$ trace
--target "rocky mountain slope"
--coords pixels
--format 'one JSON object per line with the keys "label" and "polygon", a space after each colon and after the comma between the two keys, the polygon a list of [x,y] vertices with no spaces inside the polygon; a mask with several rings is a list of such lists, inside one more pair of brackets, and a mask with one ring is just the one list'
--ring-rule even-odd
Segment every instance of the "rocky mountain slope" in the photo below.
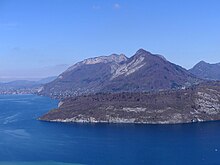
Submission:
{"label": "rocky mountain slope", "polygon": [[220,82],[213,82],[215,81],[198,84],[185,89],[162,91],[158,92],[138,93],[131,93],[99,94],[84,96],[80,96],[63,100],[60,104],[59,108],[51,111],[40,118],[39,120],[59,122],[94,122],[117,123],[145,123],[158,124],[181,123],[204,121],[220,120]]}
{"label": "rocky mountain slope", "polygon": [[188,86],[199,81],[201,81],[194,76],[185,69],[168,61],[162,56],[153,54],[142,49],[139,49],[132,57],[128,58],[124,55],[118,55],[114,54],[109,56],[104,56],[93,58],[87,59],[76,64],[71,67],[60,75],[57,79],[52,82],[45,85],[40,92],[40,94],[49,96],[54,97],[63,98],[77,95],[101,92],[136,92],[151,91],[169,89],[180,88],[184,86]]}
{"label": "rocky mountain slope", "polygon": [[197,64],[191,69],[188,71],[190,72],[198,77],[203,79],[216,80],[220,80],[220,63],[212,64],[210,64],[204,61],[201,61]]}

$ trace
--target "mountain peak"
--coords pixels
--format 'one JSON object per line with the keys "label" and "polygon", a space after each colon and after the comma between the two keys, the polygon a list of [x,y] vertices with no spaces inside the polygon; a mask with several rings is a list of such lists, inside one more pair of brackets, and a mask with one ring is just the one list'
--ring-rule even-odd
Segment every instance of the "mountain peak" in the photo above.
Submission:
{"label": "mountain peak", "polygon": [[179,88],[186,85],[196,83],[194,82],[200,81],[196,78],[186,70],[177,65],[171,63],[165,60],[161,57],[156,54],[153,54],[143,49],[139,49],[132,57],[128,58],[122,54],[112,54],[108,56],[103,56],[92,58],[87,59],[76,64],[60,75],[58,79],[44,86],[44,90],[40,93],[45,93],[51,95],[57,95],[66,97],[66,95],[74,95],[87,94],[99,92],[116,92],[131,91],[135,92],[144,91],[163,90],[166,89]]}
{"label": "mountain peak", "polygon": [[101,56],[97,57],[89,58],[77,63],[66,70],[66,72],[69,72],[82,65],[89,65],[101,63],[112,63],[110,62],[120,63],[126,61],[128,58],[123,54],[117,55],[119,54],[112,54],[108,56]]}
{"label": "mountain peak", "polygon": [[140,49],[134,54],[136,55],[140,55],[147,54],[152,55],[152,53],[148,51],[145,51],[147,50],[140,48],[142,49]]}
{"label": "mountain peak", "polygon": [[119,63],[127,60],[127,57],[125,55],[121,54],[120,55],[116,54],[112,54],[108,56],[101,56],[92,58],[86,59],[81,62],[84,64],[90,64],[105,63],[114,62]]}
{"label": "mountain peak", "polygon": [[203,61],[203,60],[199,62],[195,65],[212,65],[212,66],[216,65],[220,65],[220,63],[209,63],[205,61]]}
{"label": "mountain peak", "polygon": [[200,61],[197,65],[205,64],[209,64],[208,63],[202,60],[203,61]]}
{"label": "mountain peak", "polygon": [[190,72],[198,77],[203,79],[216,80],[220,80],[220,72],[219,74],[220,67],[220,63],[216,63],[214,64],[208,63],[204,61],[200,61],[200,62],[196,64],[193,68],[189,70]]}

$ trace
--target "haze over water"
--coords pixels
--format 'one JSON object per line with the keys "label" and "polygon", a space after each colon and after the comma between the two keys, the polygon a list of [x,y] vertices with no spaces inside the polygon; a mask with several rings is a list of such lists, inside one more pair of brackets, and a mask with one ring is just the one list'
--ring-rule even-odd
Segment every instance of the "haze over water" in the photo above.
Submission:
{"label": "haze over water", "polygon": [[220,126],[220,122],[215,122],[192,124],[166,125],[145,125],[123,124],[85,124],[49,123],[35,120],[41,115],[51,109],[56,107],[58,102],[49,98],[31,95],[10,95],[6,96],[0,96],[0,164],[9,165],[35,165],[39,164],[52,165],[71,165],[73,164],[104,165],[139,164],[162,164],[172,165],[176,164],[180,165],[191,164],[219,164],[220,141],[220,133],[218,130]]}

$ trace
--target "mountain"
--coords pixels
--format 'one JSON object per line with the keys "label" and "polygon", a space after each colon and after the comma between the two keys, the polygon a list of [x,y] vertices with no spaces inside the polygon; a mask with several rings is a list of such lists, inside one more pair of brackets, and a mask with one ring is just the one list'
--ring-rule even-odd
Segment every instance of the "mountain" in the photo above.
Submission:
{"label": "mountain", "polygon": [[220,80],[220,63],[212,64],[210,64],[204,61],[201,61],[198,63],[191,69],[188,71],[195,75],[199,77],[199,78],[213,80]]}
{"label": "mountain", "polygon": [[113,54],[109,56],[104,56],[93,58],[87,59],[78,63],[77,63],[58,76],[59,77],[50,83],[46,84],[41,92],[43,94],[50,95],[75,95],[83,93],[91,93],[100,91],[102,88],[103,84],[105,84],[110,80],[112,73],[113,68],[116,68],[127,60],[127,56],[121,55]]}
{"label": "mountain", "polygon": [[8,89],[17,89],[26,88],[30,88],[34,87],[38,85],[35,81],[21,80],[17,80],[15,81],[8,82],[6,83],[1,83],[0,86],[1,91],[3,89],[7,90]]}
{"label": "mountain", "polygon": [[66,99],[60,102],[59,108],[51,111],[40,118],[40,120],[56,122],[91,122],[98,123],[96,122],[107,123],[138,123],[159,124],[182,123],[186,123],[204,121],[220,120],[220,81],[216,82],[206,82],[183,89],[143,93],[102,93],[91,95],[74,97]]}
{"label": "mountain", "polygon": [[1,82],[0,85],[0,94],[10,94],[14,93],[19,94],[25,94],[36,93],[37,91],[42,85],[50,82],[57,78],[58,77],[47,77],[49,78],[44,78],[37,81],[21,80],[12,81],[8,82]]}
{"label": "mountain", "polygon": [[135,55],[130,58],[123,64],[118,67],[114,72],[112,76],[111,81],[108,82],[103,89],[103,91],[110,91],[108,92],[114,91],[118,92],[125,91],[130,92],[137,91],[135,92],[147,91],[151,91],[167,89],[172,89],[177,88],[191,84],[197,81],[197,78],[191,74],[185,69],[166,60],[163,56],[159,55],[155,55],[147,51],[140,49],[135,54]]}
{"label": "mountain", "polygon": [[121,55],[113,54],[109,56],[104,56],[93,58],[87,59],[76,64],[71,67],[64,72],[56,79],[50,83],[45,85],[40,92],[40,94],[55,97],[60,97],[62,98],[77,95],[101,92],[138,92],[180,88],[186,86],[196,83],[200,80],[190,73],[185,69],[166,60],[163,56],[153,54],[143,49],[139,49],[132,57],[128,58],[122,54]]}
{"label": "mountain", "polygon": [[49,77],[43,78],[35,82],[38,84],[44,84],[49,83],[53,81],[58,77],[56,76],[53,76]]}

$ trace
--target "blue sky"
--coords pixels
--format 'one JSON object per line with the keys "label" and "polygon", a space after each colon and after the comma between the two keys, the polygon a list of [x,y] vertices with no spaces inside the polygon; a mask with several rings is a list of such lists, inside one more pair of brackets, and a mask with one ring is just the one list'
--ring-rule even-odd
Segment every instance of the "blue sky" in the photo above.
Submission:
{"label": "blue sky", "polygon": [[[211,63],[215,63],[220,62],[220,12],[219,8],[220,4],[220,0],[92,0],[0,0],[0,77],[41,77],[50,76],[49,69],[54,70],[55,66],[64,66],[63,69],[69,65],[86,58],[102,55],[108,55],[114,53],[123,53],[130,57],[140,48],[156,53],[164,55],[167,59],[184,67],[189,68],[199,61],[204,60]],[[42,72],[48,67],[48,72]]]}

